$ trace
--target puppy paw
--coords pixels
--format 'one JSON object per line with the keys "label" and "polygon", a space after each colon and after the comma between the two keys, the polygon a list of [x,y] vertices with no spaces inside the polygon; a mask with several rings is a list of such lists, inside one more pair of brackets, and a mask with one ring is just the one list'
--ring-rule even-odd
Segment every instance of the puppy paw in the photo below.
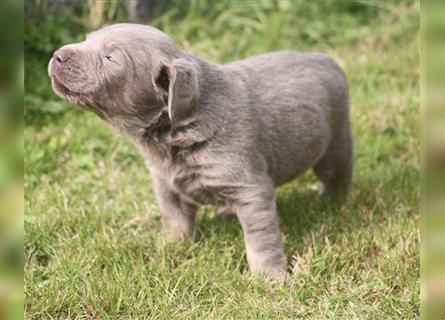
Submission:
{"label": "puppy paw", "polygon": [[216,217],[222,219],[233,219],[237,217],[236,213],[229,207],[225,206],[221,207],[220,207],[217,212]]}
{"label": "puppy paw", "polygon": [[346,201],[348,196],[347,191],[339,189],[328,188],[324,186],[323,187],[319,192],[319,196],[322,201],[325,201],[329,203],[339,205],[343,205]]}
{"label": "puppy paw", "polygon": [[186,223],[183,221],[169,221],[169,223],[164,223],[164,231],[166,240],[174,242],[179,241],[180,241],[192,238],[194,231],[194,225],[190,223]]}
{"label": "puppy paw", "polygon": [[282,284],[286,283],[290,279],[290,275],[286,270],[280,269],[265,269],[263,270],[257,270],[252,272],[255,277],[257,277],[265,279],[272,282]]}
{"label": "puppy paw", "polygon": [[264,259],[264,257],[257,257],[253,259],[250,256],[249,263],[251,271],[254,275],[257,275],[277,282],[284,283],[289,277],[287,270],[287,260],[284,254],[280,256],[274,258],[277,258],[273,260],[269,259]]}

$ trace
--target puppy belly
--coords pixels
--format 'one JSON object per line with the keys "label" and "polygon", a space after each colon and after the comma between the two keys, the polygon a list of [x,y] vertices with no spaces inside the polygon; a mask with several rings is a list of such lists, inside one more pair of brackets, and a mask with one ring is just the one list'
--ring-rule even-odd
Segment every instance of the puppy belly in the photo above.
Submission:
{"label": "puppy belly", "polygon": [[289,142],[287,150],[283,149],[275,153],[275,155],[271,161],[273,166],[271,171],[273,175],[272,177],[275,185],[278,186],[288,182],[303,174],[317,163],[327,149],[327,139],[322,138],[318,138],[304,143]]}

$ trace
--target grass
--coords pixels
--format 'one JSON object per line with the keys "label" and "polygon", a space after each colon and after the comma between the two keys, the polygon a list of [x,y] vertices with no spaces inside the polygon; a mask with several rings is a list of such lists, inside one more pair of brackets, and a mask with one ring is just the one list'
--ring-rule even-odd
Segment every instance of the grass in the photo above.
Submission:
{"label": "grass", "polygon": [[126,139],[113,132],[97,117],[60,100],[51,91],[45,69],[50,52],[61,44],[78,38],[85,28],[75,19],[50,17],[44,22],[34,21],[26,26],[26,87],[25,268],[25,318],[30,319],[72,318],[87,319],[125,318],[168,319],[414,319],[419,318],[419,216],[418,39],[418,7],[412,2],[271,2],[193,2],[182,11],[172,8],[152,23],[168,33],[183,48],[206,59],[224,62],[267,51],[290,49],[305,51],[322,51],[333,56],[345,70],[350,84],[351,114],[356,146],[354,183],[348,203],[340,210],[320,201],[317,195],[318,182],[311,172],[276,191],[291,276],[290,280],[284,287],[251,277],[248,271],[241,229],[237,221],[219,221],[212,218],[214,208],[204,207],[197,218],[197,240],[178,244],[166,243],[161,236],[160,213],[153,195],[149,175],[135,147]]}

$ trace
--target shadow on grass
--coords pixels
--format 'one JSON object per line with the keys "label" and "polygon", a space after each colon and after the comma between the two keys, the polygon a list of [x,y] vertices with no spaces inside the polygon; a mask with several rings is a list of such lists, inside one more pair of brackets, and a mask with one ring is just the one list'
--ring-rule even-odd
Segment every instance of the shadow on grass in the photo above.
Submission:
{"label": "shadow on grass", "polygon": [[[281,227],[285,240],[285,249],[287,253],[293,252],[304,244],[308,234],[320,228],[321,225],[327,223],[331,226],[336,227],[340,230],[342,225],[347,225],[350,218],[346,213],[348,210],[341,207],[338,202],[321,197],[316,190],[299,190],[292,184],[280,189],[277,193],[277,206]],[[244,253],[244,243],[242,229],[236,218],[226,219],[217,217],[215,213],[216,208],[205,208],[197,221],[197,228],[194,241],[218,247],[229,244],[237,246]]]}
{"label": "shadow on grass", "polygon": [[[395,185],[404,186],[405,190],[412,189],[416,182],[408,175],[396,171],[386,175],[384,179],[379,176],[365,174],[357,178],[346,201],[342,203],[320,196],[318,191],[310,187],[317,181],[309,176],[279,188],[276,193],[277,205],[281,228],[284,236],[284,244],[289,262],[289,268],[293,263],[293,255],[300,255],[307,251],[309,246],[323,247],[325,237],[334,242],[342,238],[362,233],[375,225],[386,223],[388,215],[397,212],[396,207],[407,199],[399,196],[406,193],[404,189],[396,188]],[[245,249],[242,229],[237,219],[223,219],[216,216],[214,207],[203,207],[196,222],[196,231],[194,242],[203,252],[207,250],[218,255],[230,254],[235,262],[232,266],[242,272],[248,269],[245,257]]]}

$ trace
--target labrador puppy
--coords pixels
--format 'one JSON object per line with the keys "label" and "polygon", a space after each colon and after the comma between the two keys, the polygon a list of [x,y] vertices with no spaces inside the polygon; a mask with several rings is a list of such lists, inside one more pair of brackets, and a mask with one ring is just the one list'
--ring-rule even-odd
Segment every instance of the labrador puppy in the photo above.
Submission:
{"label": "labrador puppy", "polygon": [[85,41],[65,46],[55,52],[48,67],[53,89],[60,97],[94,112],[112,126],[130,137],[140,151],[152,175],[154,190],[162,215],[163,226],[170,237],[177,239],[191,236],[194,229],[194,217],[199,204],[210,204],[222,207],[225,212],[234,212],[239,220],[244,233],[247,256],[251,272],[277,279],[285,279],[287,272],[287,260],[283,248],[273,188],[291,180],[312,168],[323,184],[326,192],[332,194],[344,194],[350,186],[353,168],[353,144],[349,120],[348,86],[344,74],[333,60],[323,54],[286,51],[257,55],[244,60],[222,65],[202,60],[177,48],[169,37],[157,29],[149,26],[133,24],[115,24],[88,34]]}

